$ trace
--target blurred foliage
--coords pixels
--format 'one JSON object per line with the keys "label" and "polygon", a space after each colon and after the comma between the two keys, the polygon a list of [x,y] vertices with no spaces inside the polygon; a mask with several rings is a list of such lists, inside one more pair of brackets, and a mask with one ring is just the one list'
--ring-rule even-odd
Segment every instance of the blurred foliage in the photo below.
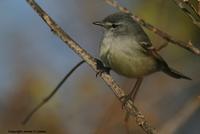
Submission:
{"label": "blurred foliage", "polygon": [[[55,36],[50,31],[25,2],[13,1],[9,0],[7,1],[1,1],[0,8],[2,19],[0,27],[1,31],[0,41],[0,68],[1,76],[0,121],[0,133],[4,134],[11,130],[19,129],[24,130],[44,130],[49,134],[72,134],[76,133],[89,134],[115,134],[144,133],[135,123],[135,119],[131,118],[126,124],[124,121],[125,112],[121,109],[121,105],[110,90],[101,79],[95,77],[95,73],[86,65],[83,66],[74,73],[63,86],[57,94],[43,107],[37,112],[26,126],[22,126],[21,122],[34,106],[38,104],[56,85],[71,67],[80,59]],[[171,66],[193,78],[193,81],[176,80],[160,73],[155,74],[146,78],[136,99],[136,104],[151,123],[163,133],[172,133],[181,134],[185,132],[190,132],[190,134],[198,134],[200,130],[198,120],[200,120],[199,105],[199,101],[197,97],[200,93],[200,71],[199,73],[200,62],[199,57],[195,56],[189,52],[171,44],[161,51],[161,55],[168,61]],[[116,11],[102,1],[86,0],[62,0],[54,1],[50,0],[48,1],[39,1],[43,8],[78,42],[91,53],[97,57],[98,53],[99,43],[102,33],[99,28],[92,25],[92,21],[100,20],[104,17]],[[191,23],[191,21],[172,1],[162,0],[140,0],[130,1],[119,0],[120,3],[127,7],[135,14],[180,40],[187,41],[191,40],[195,44],[199,44],[199,29]],[[135,81],[124,78],[112,72],[113,76],[128,93]],[[152,41],[155,46],[160,45],[166,41],[146,30]]]}
{"label": "blurred foliage", "polygon": [[9,132],[9,131],[20,130],[25,131],[23,130],[34,131],[40,131],[38,130],[45,131],[49,134],[54,134],[56,133],[61,134],[65,134],[67,133],[67,129],[63,130],[63,125],[62,125],[58,115],[52,112],[47,109],[46,110],[42,110],[39,112],[37,114],[30,122],[26,127],[21,124],[23,119],[24,119],[27,114],[32,108],[32,106],[36,105],[42,99],[37,96],[41,96],[42,92],[45,92],[42,89],[46,88],[46,83],[43,83],[41,79],[37,77],[38,76],[34,77],[26,76],[28,77],[25,77],[23,82],[17,87],[15,89],[15,93],[14,93],[8,97],[6,107],[3,112],[3,118],[0,122],[1,126],[0,127],[0,133],[5,134]]}

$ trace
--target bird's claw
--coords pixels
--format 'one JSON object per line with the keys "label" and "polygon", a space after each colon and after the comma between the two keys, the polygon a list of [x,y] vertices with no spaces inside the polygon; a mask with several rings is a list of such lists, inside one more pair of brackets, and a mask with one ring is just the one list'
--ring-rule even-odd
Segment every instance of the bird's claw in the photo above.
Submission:
{"label": "bird's claw", "polygon": [[101,74],[105,72],[103,70],[99,70],[96,74],[96,77],[103,75]]}
{"label": "bird's claw", "polygon": [[98,59],[94,59],[96,60],[96,65],[98,72],[96,73],[96,77],[98,77],[98,76],[103,74],[101,73],[105,73],[104,72],[108,74],[110,74],[110,68],[109,67],[105,67],[102,62]]}
{"label": "bird's claw", "polygon": [[132,98],[130,94],[126,95],[125,95],[121,97],[120,96],[120,101],[122,101],[122,109],[124,109],[126,105],[129,100],[132,100]]}

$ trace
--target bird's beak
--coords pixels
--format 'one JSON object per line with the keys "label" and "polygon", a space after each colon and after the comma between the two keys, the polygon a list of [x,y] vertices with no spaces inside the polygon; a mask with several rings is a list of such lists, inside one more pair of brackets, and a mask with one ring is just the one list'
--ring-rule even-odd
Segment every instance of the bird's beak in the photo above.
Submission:
{"label": "bird's beak", "polygon": [[96,21],[92,23],[95,25],[97,25],[103,27],[105,26],[104,22],[100,21]]}

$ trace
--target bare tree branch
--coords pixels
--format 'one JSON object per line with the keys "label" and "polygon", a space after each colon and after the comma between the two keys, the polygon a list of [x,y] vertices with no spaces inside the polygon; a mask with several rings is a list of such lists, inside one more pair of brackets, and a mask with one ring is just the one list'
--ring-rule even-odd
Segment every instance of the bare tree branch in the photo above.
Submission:
{"label": "bare tree branch", "polygon": [[200,17],[200,0],[196,0],[198,1],[198,13]]}
{"label": "bare tree branch", "polygon": [[133,19],[143,26],[149,30],[153,32],[164,39],[168,42],[170,42],[179,46],[191,52],[196,55],[200,56],[200,50],[191,43],[191,41],[190,41],[187,43],[180,40],[178,40],[172,36],[150,24],[145,21],[137,16],[133,15],[128,9],[120,5],[117,1],[113,0],[103,0],[107,3],[115,8],[116,8],[122,12],[131,14]]}
{"label": "bare tree branch", "polygon": [[[200,16],[199,12],[200,12],[198,8],[198,10],[191,4],[189,0],[173,0],[180,9],[192,20],[193,24],[195,24],[199,29],[200,27]],[[199,4],[198,5],[199,7]]]}
{"label": "bare tree branch", "polygon": [[199,109],[200,105],[199,101],[197,98],[193,98],[195,99],[192,99],[186,103],[181,107],[183,108],[181,108],[175,113],[174,113],[173,117],[172,117],[167,121],[166,122],[160,129],[160,133],[167,134],[173,134],[177,133],[177,130],[181,127],[186,123],[187,123],[189,119],[190,119],[192,115],[193,116],[195,112]]}
{"label": "bare tree branch", "polygon": [[[58,26],[54,20],[33,0],[26,0],[34,10],[44,21],[50,28],[60,39],[64,41],[66,45],[67,45],[89,65],[96,73],[99,71],[96,67],[96,61],[87,51],[80,47],[80,45],[75,41],[66,33],[62,30],[60,26]],[[141,113],[137,108],[138,107],[134,106],[132,101],[130,99],[125,106],[126,112],[127,110],[130,114],[135,116],[137,124],[148,134],[157,134],[158,132],[146,121],[144,117]],[[117,83],[113,80],[111,76],[105,73],[101,73],[103,74],[100,76],[105,82],[112,90],[117,98],[122,102],[122,101],[120,98],[125,95],[124,91],[119,87]]]}
{"label": "bare tree branch", "polygon": [[159,51],[167,46],[169,42],[165,42],[157,48],[156,47],[156,51]]}

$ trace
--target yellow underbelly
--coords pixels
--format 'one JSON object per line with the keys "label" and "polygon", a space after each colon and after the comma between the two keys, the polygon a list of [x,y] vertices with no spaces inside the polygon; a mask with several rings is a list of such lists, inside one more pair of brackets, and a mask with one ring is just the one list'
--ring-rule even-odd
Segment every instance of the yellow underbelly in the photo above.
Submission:
{"label": "yellow underbelly", "polygon": [[100,49],[100,57],[104,64],[109,67],[116,72],[124,76],[133,78],[137,77],[141,77],[152,73],[158,70],[157,62],[154,57],[149,55],[145,54],[145,50],[136,40],[132,40],[128,39],[131,38],[126,36],[115,37],[111,36],[103,39]]}
{"label": "yellow underbelly", "polygon": [[109,66],[116,72],[127,77],[135,78],[137,77],[141,77],[152,73],[156,71],[157,71],[157,64],[154,58],[143,54],[144,53],[137,52],[139,53],[134,53],[133,55],[129,55],[125,53],[121,52],[117,53],[115,51],[114,55],[113,53],[110,53],[107,55]]}

